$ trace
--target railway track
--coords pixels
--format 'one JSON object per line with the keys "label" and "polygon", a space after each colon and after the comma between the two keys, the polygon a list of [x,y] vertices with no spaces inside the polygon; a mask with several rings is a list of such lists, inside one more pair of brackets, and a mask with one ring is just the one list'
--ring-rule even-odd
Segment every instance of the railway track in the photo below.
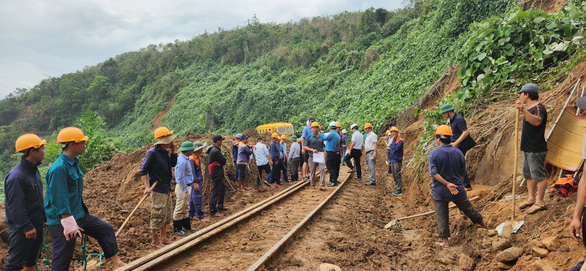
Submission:
{"label": "railway track", "polygon": [[207,269],[216,270],[257,270],[262,269],[265,263],[275,256],[298,231],[317,214],[344,185],[352,175],[348,175],[339,186],[322,191],[315,189],[306,189],[307,181],[297,183],[278,193],[241,211],[152,253],[146,255],[117,270],[121,271],[130,270],[203,270]]}

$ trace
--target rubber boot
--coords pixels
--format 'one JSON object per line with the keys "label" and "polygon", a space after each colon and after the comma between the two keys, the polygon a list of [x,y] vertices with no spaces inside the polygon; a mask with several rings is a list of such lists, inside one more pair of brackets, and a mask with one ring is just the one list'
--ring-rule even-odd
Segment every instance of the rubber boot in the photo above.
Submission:
{"label": "rubber boot", "polygon": [[189,217],[187,218],[186,218],[182,220],[183,224],[183,229],[187,230],[188,231],[195,231],[198,229],[196,228],[192,228],[191,226],[191,222]]}
{"label": "rubber boot", "polygon": [[181,236],[187,236],[187,234],[182,230],[183,224],[184,223],[183,220],[173,220],[174,234]]}

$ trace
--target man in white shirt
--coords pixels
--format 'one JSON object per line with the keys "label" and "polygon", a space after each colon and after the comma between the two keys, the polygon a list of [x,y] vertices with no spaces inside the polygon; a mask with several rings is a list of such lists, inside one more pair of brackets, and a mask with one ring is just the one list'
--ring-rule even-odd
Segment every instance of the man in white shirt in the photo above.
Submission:
{"label": "man in white shirt", "polygon": [[[363,143],[363,135],[359,131],[357,124],[352,124],[351,127],[353,133],[350,144],[348,148],[351,151],[345,156],[344,160],[346,164],[350,169],[349,173],[357,172],[356,179],[360,180],[362,172],[361,169],[360,159],[362,155],[361,151]],[[352,165],[351,159],[353,159],[355,166]]]}
{"label": "man in white shirt", "polygon": [[372,131],[372,127],[373,127],[371,123],[366,123],[364,127],[366,134],[366,138],[364,142],[365,151],[366,155],[366,161],[369,169],[370,177],[370,181],[365,184],[368,186],[372,186],[376,185],[375,176],[376,153],[376,145],[378,138],[376,134]]}
{"label": "man in white shirt", "polygon": [[298,181],[298,172],[300,161],[301,147],[296,136],[294,135],[290,138],[293,143],[291,145],[288,157],[287,158],[290,164],[290,171],[291,181],[293,182]]}
{"label": "man in white shirt", "polygon": [[263,142],[263,138],[259,137],[257,140],[257,144],[255,145],[256,149],[253,150],[254,157],[259,173],[257,177],[257,187],[261,186],[260,180],[262,176],[264,170],[267,174],[264,183],[269,186],[271,186],[269,182],[272,176],[271,168],[272,162],[269,152],[266,146]]}

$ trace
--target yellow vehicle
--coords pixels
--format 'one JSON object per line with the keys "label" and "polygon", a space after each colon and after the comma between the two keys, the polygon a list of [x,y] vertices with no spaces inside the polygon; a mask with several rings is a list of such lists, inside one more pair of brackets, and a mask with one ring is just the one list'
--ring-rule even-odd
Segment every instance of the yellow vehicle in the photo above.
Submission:
{"label": "yellow vehicle", "polygon": [[272,132],[276,132],[280,135],[285,135],[289,136],[294,134],[294,130],[293,125],[289,123],[278,122],[276,123],[272,123],[261,125],[256,128],[258,133],[261,135],[268,134],[270,135]]}

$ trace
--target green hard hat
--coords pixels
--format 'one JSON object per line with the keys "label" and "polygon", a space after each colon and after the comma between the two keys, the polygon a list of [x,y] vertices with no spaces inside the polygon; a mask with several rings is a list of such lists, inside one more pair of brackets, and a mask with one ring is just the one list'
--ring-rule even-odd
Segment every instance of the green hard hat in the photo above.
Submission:
{"label": "green hard hat", "polygon": [[445,104],[440,107],[440,114],[442,114],[446,112],[453,111],[455,111],[455,108],[450,104]]}
{"label": "green hard hat", "polygon": [[291,141],[296,141],[297,139],[298,138],[294,135],[293,134],[290,138]]}
{"label": "green hard hat", "polygon": [[190,141],[186,141],[182,143],[179,149],[179,151],[183,152],[186,151],[193,150],[195,149],[195,145]]}

